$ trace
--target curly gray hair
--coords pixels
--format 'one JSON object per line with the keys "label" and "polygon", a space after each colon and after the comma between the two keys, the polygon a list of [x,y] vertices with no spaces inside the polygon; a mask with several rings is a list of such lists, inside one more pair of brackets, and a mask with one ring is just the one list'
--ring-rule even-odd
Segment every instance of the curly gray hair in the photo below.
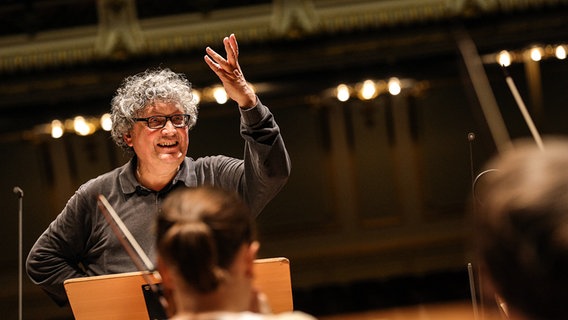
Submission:
{"label": "curly gray hair", "polygon": [[188,127],[190,129],[196,124],[198,112],[197,102],[193,98],[191,88],[191,84],[183,74],[175,73],[167,68],[162,69],[148,70],[126,78],[118,89],[111,103],[111,112],[112,126],[111,133],[112,137],[118,146],[128,151],[132,152],[132,148],[127,145],[124,140],[124,135],[129,133],[134,124],[134,118],[138,117],[146,107],[157,101],[173,102],[179,104],[182,112],[190,115]]}

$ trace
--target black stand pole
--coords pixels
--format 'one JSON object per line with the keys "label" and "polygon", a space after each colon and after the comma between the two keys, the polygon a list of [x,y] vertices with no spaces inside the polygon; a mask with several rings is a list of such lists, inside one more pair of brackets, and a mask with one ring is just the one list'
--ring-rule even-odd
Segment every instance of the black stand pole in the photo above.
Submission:
{"label": "black stand pole", "polygon": [[22,305],[23,296],[22,273],[23,267],[22,262],[23,264],[23,198],[24,194],[22,188],[15,186],[13,192],[17,195],[19,200],[18,211],[19,220],[18,227],[19,240],[18,243],[18,254],[19,252],[18,261],[18,319],[21,320],[23,319],[23,303]]}

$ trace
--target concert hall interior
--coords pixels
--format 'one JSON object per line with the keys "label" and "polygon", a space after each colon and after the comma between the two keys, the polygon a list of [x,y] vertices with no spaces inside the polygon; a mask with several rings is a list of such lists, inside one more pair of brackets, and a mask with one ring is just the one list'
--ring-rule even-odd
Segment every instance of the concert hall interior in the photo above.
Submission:
{"label": "concert hall interior", "polygon": [[[198,124],[190,133],[190,157],[219,154],[242,158],[243,142],[238,133],[238,112],[233,101],[224,103],[214,94],[220,82],[203,61],[206,45],[221,51],[221,39],[233,32],[239,40],[239,63],[263,103],[270,107],[280,127],[292,161],[292,173],[287,184],[259,216],[260,257],[287,257],[290,261],[295,309],[326,319],[474,319],[474,307],[468,262],[477,270],[470,243],[469,198],[473,181],[487,159],[499,150],[482,106],[485,97],[478,94],[466,59],[479,58],[510,138],[531,137],[531,132],[505,79],[501,64],[508,71],[541,135],[568,134],[568,58],[568,2],[564,0],[267,0],[228,1],[212,0],[5,0],[0,2],[0,151],[2,155],[0,194],[3,203],[0,247],[3,319],[17,319],[19,295],[18,275],[20,244],[25,258],[33,244],[81,184],[126,162],[128,158],[113,142],[104,124],[113,94],[125,77],[159,65],[186,74],[201,100]],[[23,319],[73,319],[70,309],[57,307],[23,272]],[[475,45],[472,56],[464,55],[461,45],[469,40]],[[17,186],[23,190],[22,207],[12,189]],[[19,232],[19,212],[22,216],[22,243]]]}

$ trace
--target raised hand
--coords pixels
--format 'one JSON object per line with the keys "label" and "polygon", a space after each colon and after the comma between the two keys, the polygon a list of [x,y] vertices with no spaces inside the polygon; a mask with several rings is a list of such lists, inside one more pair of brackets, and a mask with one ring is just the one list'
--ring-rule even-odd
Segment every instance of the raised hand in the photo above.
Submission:
{"label": "raised hand", "polygon": [[206,48],[206,55],[204,56],[204,60],[217,75],[221,81],[225,90],[230,98],[238,103],[239,107],[244,108],[248,108],[256,105],[257,99],[256,95],[245,79],[239,64],[238,59],[239,52],[238,45],[235,35],[231,34],[230,36],[223,39],[223,42],[227,56],[226,59],[209,47]]}

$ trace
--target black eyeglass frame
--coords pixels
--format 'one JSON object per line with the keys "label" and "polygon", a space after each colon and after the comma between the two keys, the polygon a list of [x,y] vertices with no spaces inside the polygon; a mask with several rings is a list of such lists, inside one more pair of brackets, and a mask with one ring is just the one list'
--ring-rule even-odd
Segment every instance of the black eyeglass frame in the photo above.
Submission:
{"label": "black eyeglass frame", "polygon": [[[144,118],[133,118],[134,121],[141,122],[146,122],[146,125],[151,129],[160,129],[164,128],[168,121],[171,121],[172,125],[177,128],[180,128],[187,127],[191,118],[191,115],[187,114],[176,114],[168,116],[162,115],[157,115]],[[163,118],[164,120],[161,126],[153,127],[150,126],[150,120],[154,118],[154,119],[159,118]],[[176,117],[180,117],[178,116],[183,116],[183,121],[184,119],[183,125],[179,125],[175,123],[174,122],[172,118]]]}

